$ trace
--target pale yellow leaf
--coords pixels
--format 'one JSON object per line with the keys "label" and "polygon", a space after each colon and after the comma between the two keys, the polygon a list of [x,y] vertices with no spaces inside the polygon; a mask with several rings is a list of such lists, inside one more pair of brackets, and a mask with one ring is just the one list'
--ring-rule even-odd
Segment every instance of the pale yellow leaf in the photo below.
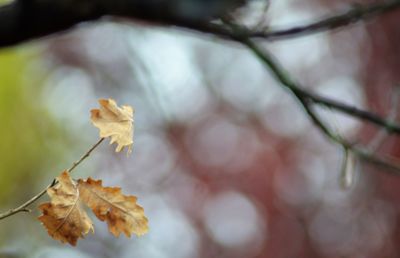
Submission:
{"label": "pale yellow leaf", "polygon": [[102,180],[94,180],[89,178],[85,181],[80,179],[78,182],[78,188],[81,194],[82,201],[91,208],[95,215],[102,221],[106,221],[110,231],[114,236],[118,236],[122,233],[129,237],[133,233],[137,235],[144,235],[148,230],[148,221],[144,214],[143,208],[136,203],[137,199],[135,196],[126,196],[121,193],[121,189],[116,187],[102,187]]}
{"label": "pale yellow leaf", "polygon": [[58,183],[53,187],[48,189],[47,192],[51,199],[51,202],[40,204],[39,209],[44,213],[38,218],[46,228],[50,236],[57,240],[59,240],[63,243],[67,242],[74,246],[76,245],[78,239],[84,237],[90,230],[94,233],[94,230],[92,222],[85,211],[81,207],[79,191],[76,184],[74,182],[70,177],[68,172],[64,171],[57,179]]}
{"label": "pale yellow leaf", "polygon": [[111,99],[99,99],[100,109],[95,109],[91,110],[91,120],[94,125],[100,130],[100,137],[104,138],[107,137],[111,137],[111,144],[115,142],[118,144],[116,151],[119,152],[126,146],[128,147],[128,152],[130,154],[133,143],[133,132],[134,128],[133,123],[133,115],[134,111],[132,107],[126,106],[118,107],[115,101]]}

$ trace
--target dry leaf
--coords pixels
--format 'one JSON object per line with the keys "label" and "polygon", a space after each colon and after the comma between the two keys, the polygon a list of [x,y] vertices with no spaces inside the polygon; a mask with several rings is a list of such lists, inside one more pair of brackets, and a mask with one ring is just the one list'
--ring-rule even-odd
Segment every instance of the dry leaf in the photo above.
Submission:
{"label": "dry leaf", "polygon": [[111,137],[111,140],[110,144],[116,142],[118,145],[115,152],[119,152],[126,146],[128,146],[128,152],[130,154],[133,143],[133,114],[134,110],[130,106],[126,106],[118,107],[115,101],[111,99],[99,99],[100,109],[95,109],[91,110],[91,120],[94,125],[100,130],[100,137]]}
{"label": "dry leaf", "polygon": [[115,142],[118,144],[116,151],[118,152],[122,150],[125,146],[128,146],[128,154],[131,150],[131,147],[133,143],[133,111],[132,107],[128,106],[123,106],[119,108],[114,100],[110,99],[99,99],[100,109],[95,109],[91,110],[91,120],[94,125],[100,129],[100,137],[111,137],[111,144]]}
{"label": "dry leaf", "polygon": [[91,229],[94,233],[92,222],[85,211],[81,207],[78,188],[77,187],[70,177],[67,171],[64,171],[58,178],[57,176],[58,184],[53,187],[48,189],[47,192],[51,199],[51,203],[44,203],[39,206],[39,209],[44,213],[39,218],[48,231],[49,235],[55,239],[59,240],[63,243],[67,242],[74,246],[76,245],[77,241],[80,237],[83,238]]}
{"label": "dry leaf", "polygon": [[92,222],[85,211],[82,209],[81,202],[90,207],[97,217],[102,221],[106,221],[110,231],[113,235],[117,237],[122,233],[129,237],[133,233],[137,235],[144,235],[148,230],[148,221],[144,214],[143,208],[136,203],[137,198],[134,196],[126,196],[121,193],[121,189],[116,187],[103,187],[101,180],[94,180],[89,177],[86,181],[81,179],[76,183],[71,179],[68,172],[64,171],[57,179],[58,183],[47,191],[51,199],[51,203],[43,203],[38,208],[44,213],[39,218],[47,230],[50,236],[64,243],[67,242],[75,246],[79,238],[83,238],[90,230],[94,231]]}
{"label": "dry leaf", "polygon": [[122,233],[129,237],[133,233],[137,235],[144,235],[148,230],[148,221],[144,214],[143,208],[136,203],[137,198],[134,196],[125,196],[121,193],[121,189],[116,187],[102,187],[102,180],[94,180],[89,178],[85,181],[80,179],[78,182],[78,188],[81,194],[81,198],[83,202],[90,207],[97,217],[102,221],[106,221],[110,231],[113,235],[117,237]]}

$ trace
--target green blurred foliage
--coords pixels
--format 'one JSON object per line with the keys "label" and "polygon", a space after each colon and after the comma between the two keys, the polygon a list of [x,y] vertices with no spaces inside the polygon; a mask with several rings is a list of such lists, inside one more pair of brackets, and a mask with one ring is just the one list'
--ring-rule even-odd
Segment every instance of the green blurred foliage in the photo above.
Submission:
{"label": "green blurred foliage", "polygon": [[41,103],[40,94],[45,77],[45,73],[41,70],[33,51],[25,51],[7,50],[0,52],[0,178],[0,203],[10,205],[23,198],[34,194],[33,187],[42,179],[41,174],[45,173],[48,168],[54,165],[61,153],[61,137],[58,133],[57,125]]}
{"label": "green blurred foliage", "polygon": [[11,2],[13,1],[11,0],[0,0],[0,6],[6,4],[10,3]]}

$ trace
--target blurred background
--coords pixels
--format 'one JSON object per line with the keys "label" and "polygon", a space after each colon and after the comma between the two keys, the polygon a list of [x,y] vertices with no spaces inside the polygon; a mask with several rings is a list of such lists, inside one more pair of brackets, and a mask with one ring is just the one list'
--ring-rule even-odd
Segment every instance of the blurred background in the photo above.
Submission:
{"label": "blurred background", "polygon": [[[116,23],[101,21],[55,36],[0,51],[0,209],[5,210],[15,207],[41,190],[57,175],[81,156],[97,140],[98,132],[89,122],[89,110],[96,107],[98,98],[115,98],[119,104],[128,104],[135,108],[135,133],[133,153],[130,157],[115,154],[112,148],[103,143],[75,172],[72,176],[101,178],[106,186],[121,186],[125,194],[135,194],[149,219],[150,232],[144,237],[127,239],[123,236],[118,239],[109,234],[105,223],[95,223],[96,232],[78,243],[77,248],[62,244],[50,238],[37,219],[38,213],[15,215],[0,222],[0,257],[75,258],[107,257],[182,258],[211,257],[231,258],[254,257],[265,258],[314,257],[399,257],[400,178],[386,173],[382,168],[373,167],[355,160],[355,184],[343,191],[339,181],[344,151],[326,140],[314,126],[291,95],[282,89],[255,57],[240,45],[210,36],[180,29],[164,28],[142,23]],[[393,100],[399,83],[400,45],[399,12],[394,12],[368,22],[327,33],[264,44],[294,77],[307,88],[325,96],[396,119],[397,101]],[[343,0],[285,0],[266,2],[254,0],[235,14],[237,19],[250,26],[264,25],[283,28],[306,23],[335,12],[346,10],[352,2]],[[337,131],[352,141],[370,145],[381,132],[376,128],[322,108],[319,114]],[[380,155],[400,155],[397,136],[384,136],[376,150]],[[36,205],[47,200],[44,196]]]}

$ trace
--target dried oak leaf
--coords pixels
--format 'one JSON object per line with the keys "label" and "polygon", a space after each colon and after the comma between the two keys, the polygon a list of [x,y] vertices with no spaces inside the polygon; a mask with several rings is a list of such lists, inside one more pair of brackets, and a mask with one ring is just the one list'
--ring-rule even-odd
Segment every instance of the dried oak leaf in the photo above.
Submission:
{"label": "dried oak leaf", "polygon": [[144,214],[143,208],[136,203],[137,198],[134,196],[126,196],[121,193],[121,188],[115,187],[102,187],[102,180],[94,180],[89,178],[85,181],[81,179],[78,182],[78,188],[81,194],[81,198],[83,202],[90,207],[99,220],[107,222],[110,232],[117,237],[122,233],[129,237],[133,233],[139,236],[145,234],[148,230],[148,221]]}
{"label": "dried oak leaf", "polygon": [[118,145],[115,152],[120,152],[126,145],[128,148],[128,154],[130,154],[133,143],[133,132],[134,128],[133,123],[133,115],[134,111],[132,107],[126,106],[118,107],[115,101],[111,99],[99,99],[100,109],[95,109],[91,110],[91,120],[94,125],[100,130],[100,137],[111,137],[111,141],[110,144],[116,142]]}
{"label": "dried oak leaf", "polygon": [[65,171],[57,178],[58,184],[48,189],[47,192],[51,199],[52,202],[40,204],[39,209],[44,213],[38,218],[46,228],[50,236],[57,240],[59,240],[63,243],[67,242],[72,245],[75,246],[79,238],[83,238],[90,230],[94,232],[93,224],[87,214],[82,208],[80,201],[79,190],[67,171]]}

